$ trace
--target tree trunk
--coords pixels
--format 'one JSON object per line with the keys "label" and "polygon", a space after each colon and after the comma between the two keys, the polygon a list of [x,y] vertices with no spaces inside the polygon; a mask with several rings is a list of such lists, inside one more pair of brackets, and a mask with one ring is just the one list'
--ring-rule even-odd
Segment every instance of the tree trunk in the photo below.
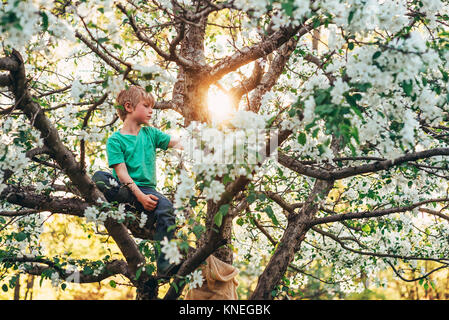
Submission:
{"label": "tree trunk", "polygon": [[273,299],[272,291],[276,289],[286,271],[288,266],[294,258],[295,250],[303,240],[307,231],[305,224],[289,224],[275,252],[271,258],[267,266],[259,278],[256,288],[250,299],[255,300],[266,300]]}
{"label": "tree trunk", "polygon": [[299,213],[289,215],[288,224],[281,240],[263,273],[259,277],[257,286],[250,299],[256,300],[267,299],[273,299],[272,291],[275,291],[286,271],[288,266],[293,259],[295,254],[300,248],[302,242],[309,228],[307,222],[315,215],[318,210],[318,204],[321,199],[325,199],[332,188],[334,181],[329,181],[317,180],[312,191],[310,192],[309,196],[302,209]]}
{"label": "tree trunk", "polygon": [[20,274],[18,274],[16,280],[14,290],[14,300],[20,300]]}

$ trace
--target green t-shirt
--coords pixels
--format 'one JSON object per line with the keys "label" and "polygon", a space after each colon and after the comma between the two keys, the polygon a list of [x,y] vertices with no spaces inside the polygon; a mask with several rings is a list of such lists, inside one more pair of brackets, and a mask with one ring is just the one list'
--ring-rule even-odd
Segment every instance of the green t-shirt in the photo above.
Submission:
{"label": "green t-shirt", "polygon": [[[123,134],[117,131],[112,134],[107,141],[106,148],[109,166],[111,169],[113,165],[124,162],[126,166],[129,174],[137,186],[145,186],[155,188],[157,183],[156,176],[156,148],[167,150],[170,140],[170,136],[156,128],[148,126],[143,126],[140,130],[137,136],[133,135]],[[119,181],[115,169],[113,169],[113,176]]]}

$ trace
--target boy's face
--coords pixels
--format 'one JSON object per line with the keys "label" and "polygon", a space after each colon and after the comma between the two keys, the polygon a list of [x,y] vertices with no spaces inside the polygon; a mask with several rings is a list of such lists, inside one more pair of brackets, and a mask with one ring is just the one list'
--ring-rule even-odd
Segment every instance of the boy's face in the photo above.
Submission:
{"label": "boy's face", "polygon": [[129,109],[125,107],[129,113],[127,114],[127,118],[129,117],[131,118],[140,125],[141,124],[147,124],[148,126],[149,121],[151,118],[153,110],[153,106],[151,102],[147,100],[140,100],[134,109],[134,111],[130,105],[129,104]]}

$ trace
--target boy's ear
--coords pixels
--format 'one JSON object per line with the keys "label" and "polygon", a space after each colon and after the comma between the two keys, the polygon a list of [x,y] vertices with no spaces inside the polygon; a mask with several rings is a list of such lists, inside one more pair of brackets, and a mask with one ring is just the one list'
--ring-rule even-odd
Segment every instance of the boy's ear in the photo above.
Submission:
{"label": "boy's ear", "polygon": [[132,112],[131,107],[131,105],[129,101],[128,101],[124,103],[123,107],[126,111],[131,112]]}

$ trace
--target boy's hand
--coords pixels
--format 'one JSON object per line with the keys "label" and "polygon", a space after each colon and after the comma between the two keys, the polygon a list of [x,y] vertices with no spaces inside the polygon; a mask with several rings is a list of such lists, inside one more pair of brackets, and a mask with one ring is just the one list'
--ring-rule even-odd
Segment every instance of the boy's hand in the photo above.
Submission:
{"label": "boy's hand", "polygon": [[141,203],[145,210],[150,211],[154,210],[156,208],[158,200],[158,197],[154,195],[150,194],[143,194],[136,198]]}

